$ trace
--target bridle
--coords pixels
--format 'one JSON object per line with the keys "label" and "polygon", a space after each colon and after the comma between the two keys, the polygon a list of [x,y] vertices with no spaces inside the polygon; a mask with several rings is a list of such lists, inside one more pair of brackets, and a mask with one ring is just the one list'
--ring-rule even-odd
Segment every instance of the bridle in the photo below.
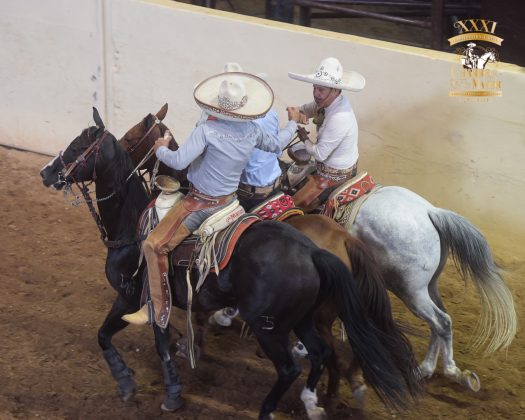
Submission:
{"label": "bridle", "polygon": [[[62,152],[59,154],[61,162],[65,170],[65,173],[60,172],[61,180],[65,182],[70,175],[78,187],[78,183],[72,175],[75,170],[80,166],[84,166],[91,154],[95,153],[95,161],[93,167],[93,174],[92,181],[96,181],[96,162],[98,158],[102,141],[107,137],[109,131],[104,130],[103,134],[92,143],[90,145],[85,151],[72,162],[68,164],[65,164]],[[89,140],[89,133],[88,138]]]}
{"label": "bridle", "polygon": [[161,121],[157,116],[154,122],[154,123],[142,137],[141,139],[128,149],[127,150],[128,154],[133,154],[147,137],[148,137],[153,130],[153,129],[159,125],[160,125]]}
{"label": "bridle", "polygon": [[[145,238],[136,238],[124,240],[109,240],[107,232],[98,213],[92,202],[100,202],[105,201],[113,197],[118,192],[115,190],[108,195],[102,198],[92,199],[90,196],[89,185],[97,179],[96,170],[96,163],[99,156],[101,144],[108,135],[108,131],[105,129],[101,136],[95,139],[85,151],[72,162],[68,164],[64,163],[62,151],[59,155],[60,160],[66,172],[59,171],[59,182],[65,186],[66,195],[71,192],[71,184],[67,178],[71,178],[82,194],[92,216],[95,221],[100,233],[100,237],[106,247],[111,248],[118,248],[136,243]],[[79,182],[75,178],[75,171],[80,167],[84,166],[93,153],[95,154],[93,168],[93,175],[91,181],[86,184],[84,181]],[[78,205],[82,202],[78,196],[71,204]]]}
{"label": "bridle", "polygon": [[[142,179],[143,184],[147,190],[149,195],[151,194],[157,173],[160,162],[157,160],[153,170],[149,184],[145,178],[143,173],[140,172],[140,170],[144,164],[150,160],[154,156],[155,152],[153,146],[140,162],[136,165],[134,169],[129,175],[126,181],[130,179],[135,173]],[[136,143],[126,150],[130,156],[135,152],[144,141],[152,132],[155,128],[160,126],[161,120],[155,115],[155,121],[142,137]],[[160,134],[162,135],[162,131]]]}

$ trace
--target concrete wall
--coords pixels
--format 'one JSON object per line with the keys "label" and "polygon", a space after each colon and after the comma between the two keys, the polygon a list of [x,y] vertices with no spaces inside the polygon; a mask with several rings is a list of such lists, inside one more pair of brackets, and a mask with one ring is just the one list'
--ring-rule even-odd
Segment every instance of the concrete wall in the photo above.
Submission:
{"label": "concrete wall", "polygon": [[0,21],[0,143],[45,153],[54,153],[66,144],[79,129],[88,125],[90,118],[90,106],[98,106],[104,111],[104,93],[103,78],[101,1],[85,1],[51,0],[44,2],[33,0],[23,1],[3,0]]}
{"label": "concrete wall", "polygon": [[118,137],[147,113],[157,111],[165,101],[171,105],[166,122],[180,142],[187,136],[200,112],[192,98],[193,86],[204,78],[221,70],[224,62],[237,61],[248,71],[269,73],[269,81],[276,93],[276,106],[284,120],[286,106],[304,103],[311,99],[311,86],[287,78],[287,71],[311,73],[323,57],[337,56],[346,68],[358,70],[368,79],[364,92],[347,94],[355,109],[360,127],[360,169],[369,171],[383,184],[407,186],[439,206],[452,209],[469,218],[490,237],[503,230],[505,240],[520,247],[525,234],[521,207],[525,201],[525,74],[523,68],[502,63],[492,64],[503,84],[503,96],[486,103],[466,102],[448,96],[450,69],[458,60],[454,55],[278,23],[195,7],[166,0],[134,1],[130,0],[36,1],[8,0],[0,19],[1,60],[0,77],[0,142],[36,151],[54,154],[72,140],[91,120],[91,105],[99,106],[110,130]]}

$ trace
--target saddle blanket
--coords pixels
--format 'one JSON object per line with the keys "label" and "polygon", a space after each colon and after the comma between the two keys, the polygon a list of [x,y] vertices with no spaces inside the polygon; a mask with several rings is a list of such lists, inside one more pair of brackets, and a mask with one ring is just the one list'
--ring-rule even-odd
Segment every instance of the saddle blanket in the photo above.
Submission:
{"label": "saddle blanket", "polygon": [[366,172],[349,180],[333,191],[328,198],[323,209],[322,214],[332,218],[340,207],[346,205],[367,194],[375,188],[376,184],[370,175]]}
{"label": "saddle blanket", "polygon": [[292,197],[281,192],[279,192],[250,210],[250,213],[256,214],[263,220],[276,220],[281,221],[294,215],[301,214],[302,210],[296,208]]}

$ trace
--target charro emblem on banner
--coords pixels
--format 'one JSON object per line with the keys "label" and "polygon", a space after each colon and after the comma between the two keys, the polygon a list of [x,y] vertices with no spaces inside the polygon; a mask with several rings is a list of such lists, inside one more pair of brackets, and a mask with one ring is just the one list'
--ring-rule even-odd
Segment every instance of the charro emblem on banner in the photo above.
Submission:
{"label": "charro emblem on banner", "polygon": [[495,71],[486,67],[488,63],[494,63],[498,61],[498,53],[495,47],[485,46],[479,43],[487,43],[501,46],[503,39],[495,35],[497,22],[483,19],[471,19],[455,22],[454,26],[460,34],[449,39],[450,46],[465,42],[466,46],[460,46],[455,50],[459,57],[459,63],[451,69],[450,87],[449,96],[486,100],[490,97],[502,96],[502,85]]}

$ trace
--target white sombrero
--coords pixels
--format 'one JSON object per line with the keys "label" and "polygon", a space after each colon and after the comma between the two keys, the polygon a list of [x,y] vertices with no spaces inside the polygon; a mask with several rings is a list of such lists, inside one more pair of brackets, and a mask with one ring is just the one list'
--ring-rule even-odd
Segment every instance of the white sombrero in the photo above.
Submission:
{"label": "white sombrero", "polygon": [[365,86],[365,79],[360,73],[353,71],[347,72],[343,72],[343,67],[337,58],[330,57],[323,60],[320,64],[316,72],[312,74],[300,74],[289,72],[288,76],[293,79],[321,86],[338,89],[353,91],[361,91]]}
{"label": "white sombrero", "polygon": [[208,114],[221,119],[233,121],[246,120],[251,120],[262,118],[270,109],[273,104],[274,96],[271,87],[262,79],[254,75],[241,72],[226,72],[209,77],[197,85],[194,91],[194,97],[197,104]]}

